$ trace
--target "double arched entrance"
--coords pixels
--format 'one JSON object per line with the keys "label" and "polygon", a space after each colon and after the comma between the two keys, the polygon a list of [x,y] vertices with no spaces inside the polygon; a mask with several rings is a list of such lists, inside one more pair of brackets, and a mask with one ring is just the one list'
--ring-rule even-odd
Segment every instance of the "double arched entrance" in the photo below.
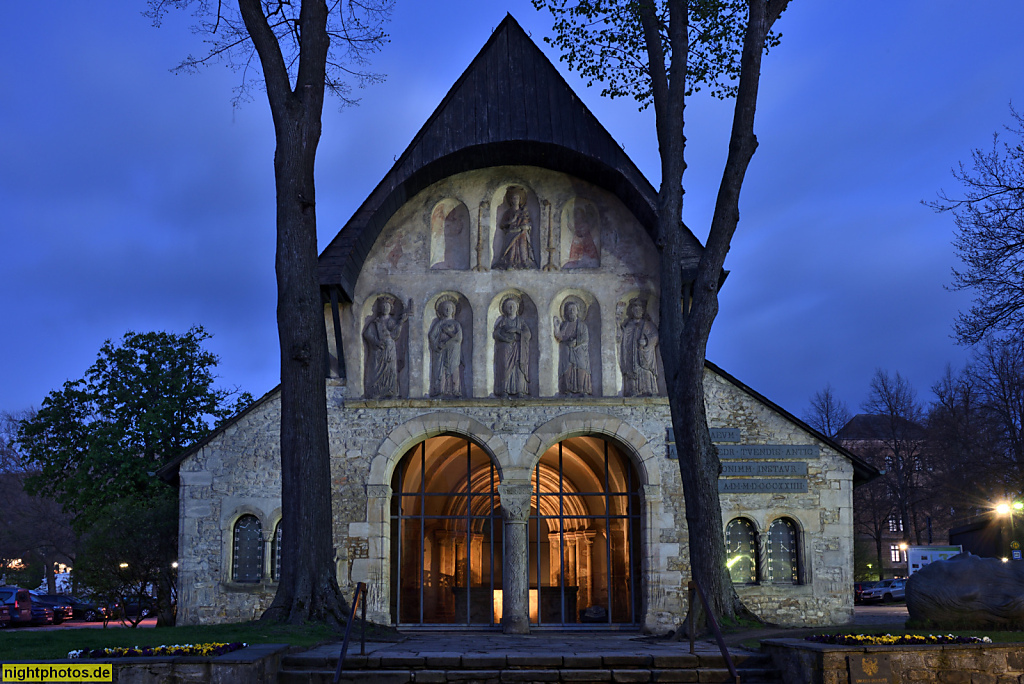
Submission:
{"label": "double arched entrance", "polygon": [[391,487],[391,616],[399,626],[490,628],[519,620],[533,628],[600,627],[637,625],[640,618],[641,517],[640,481],[632,462],[616,445],[600,437],[583,436],[562,440],[548,449],[533,468],[528,488],[525,480],[512,486],[503,480],[499,467],[481,447],[461,436],[443,435],[422,441],[407,452],[394,471]]}

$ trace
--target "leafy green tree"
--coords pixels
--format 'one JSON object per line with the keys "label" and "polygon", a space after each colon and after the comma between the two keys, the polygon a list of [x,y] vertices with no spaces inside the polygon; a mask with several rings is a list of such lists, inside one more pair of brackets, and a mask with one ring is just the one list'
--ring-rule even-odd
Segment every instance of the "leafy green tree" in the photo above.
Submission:
{"label": "leafy green tree", "polygon": [[74,516],[73,526],[81,533],[90,527],[107,504],[122,497],[139,500],[165,495],[169,487],[152,473],[207,434],[215,422],[223,420],[252,401],[251,395],[214,387],[217,357],[201,345],[211,336],[201,327],[194,327],[182,335],[164,332],[126,333],[119,344],[107,339],[83,378],[66,382],[61,389],[50,392],[35,415],[20,422],[19,438],[27,468],[39,470],[25,479],[28,492],[52,497]]}
{"label": "leafy green tree", "polygon": [[[322,0],[239,0],[235,3],[206,0],[149,0],[149,15],[157,26],[170,8],[189,8],[197,19],[195,30],[205,36],[211,47],[206,57],[188,57],[178,68],[188,72],[219,59],[245,74],[262,72],[262,82],[273,117],[276,141],[274,164],[276,192],[278,314],[281,372],[281,448],[283,549],[281,575],[275,599],[263,617],[298,624],[310,619],[340,625],[345,618],[344,602],[337,584],[332,531],[330,460],[326,400],[326,335],[317,266],[315,159],[322,128],[322,114],[326,91],[338,97],[343,105],[353,104],[350,82],[364,85],[382,77],[364,70],[370,56],[388,41],[382,25],[390,16],[393,0],[363,0],[330,4]],[[244,81],[238,92],[244,97],[255,83]]]}
{"label": "leafy green tree", "polygon": [[[119,613],[114,615],[136,628],[146,615],[141,608],[147,606],[151,588],[156,586],[158,594],[172,595],[174,571],[172,564],[177,554],[177,502],[173,497],[163,496],[150,501],[126,499],[105,506],[97,522],[85,535],[74,571],[76,579],[90,588],[95,599],[113,606],[118,605]],[[125,603],[133,603],[141,607],[133,614],[127,614],[124,609]]]}
{"label": "leafy green tree", "polygon": [[[51,392],[34,415],[20,422],[18,434],[24,467],[32,473],[24,477],[26,492],[55,499],[72,518],[72,528],[82,536],[106,524],[112,502],[166,506],[171,520],[177,521],[176,490],[153,475],[155,471],[207,434],[215,422],[223,420],[253,401],[249,394],[214,387],[217,357],[202,346],[210,336],[202,327],[194,327],[182,335],[164,332],[126,333],[119,343],[107,340],[83,378],[66,382],[62,388]],[[170,591],[166,581],[158,584],[162,620],[170,621]],[[164,564],[167,569],[176,556],[176,541],[167,548]],[[156,528],[138,530],[158,542],[165,533]],[[167,539],[177,540],[176,521]]]}
{"label": "leafy green tree", "polygon": [[[571,68],[578,68],[584,76],[604,83],[604,96],[633,96],[642,107],[654,106],[661,164],[656,244],[660,257],[660,341],[685,500],[691,574],[704,588],[715,614],[730,618],[744,610],[729,580],[717,483],[721,465],[708,431],[703,388],[704,364],[709,333],[718,311],[718,292],[726,256],[739,220],[739,197],[745,173],[758,144],[753,130],[762,54],[779,40],[770,30],[790,0],[532,0],[535,7],[548,9],[555,18],[553,42]],[[685,156],[684,114],[687,96],[706,86],[717,97],[735,97],[736,101],[726,163],[705,247],[697,263],[688,258],[693,240],[682,221]]]}

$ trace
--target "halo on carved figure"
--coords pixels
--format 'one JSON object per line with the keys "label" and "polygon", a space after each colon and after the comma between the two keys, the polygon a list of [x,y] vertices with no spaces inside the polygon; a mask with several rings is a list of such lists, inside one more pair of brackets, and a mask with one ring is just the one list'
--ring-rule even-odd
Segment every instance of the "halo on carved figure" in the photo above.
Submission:
{"label": "halo on carved figure", "polygon": [[433,305],[438,318],[443,318],[442,309],[442,305],[449,303],[453,306],[453,317],[458,315],[459,311],[459,303],[456,297],[447,294],[439,296]]}
{"label": "halo on carved figure", "polygon": [[390,304],[392,313],[395,313],[397,308],[397,298],[389,294],[385,294],[377,297],[373,305],[373,312],[377,314],[381,314],[383,305],[386,302]]}
{"label": "halo on carved figure", "polygon": [[516,316],[520,315],[523,311],[523,305],[522,298],[515,294],[510,294],[502,298],[499,308],[499,312],[503,315],[505,315],[506,303],[510,301],[514,302],[516,306]]}
{"label": "halo on carved figure", "polygon": [[641,295],[630,299],[627,304],[627,314],[634,304],[639,304],[642,311],[642,317],[647,315],[648,305],[648,300],[646,296]]}
{"label": "halo on carved figure", "polygon": [[522,207],[526,205],[527,199],[527,194],[525,188],[516,185],[512,185],[507,188],[504,199],[506,205],[511,206],[512,202],[511,201],[513,197],[517,197],[519,200],[519,206]]}
{"label": "halo on carved figure", "polygon": [[581,322],[587,320],[588,307],[585,301],[581,298],[575,295],[569,295],[562,301],[561,310],[562,318],[567,320],[567,308],[569,304],[573,304],[577,306],[578,318]]}

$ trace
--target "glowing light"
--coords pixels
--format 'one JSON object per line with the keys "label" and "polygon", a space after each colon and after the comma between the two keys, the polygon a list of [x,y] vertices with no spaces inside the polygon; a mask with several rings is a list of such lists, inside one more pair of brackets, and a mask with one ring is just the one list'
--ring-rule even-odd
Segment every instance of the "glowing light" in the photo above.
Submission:
{"label": "glowing light", "polygon": [[906,551],[908,547],[908,543],[904,542],[899,545],[900,550]]}
{"label": "glowing light", "polygon": [[1004,563],[1009,561],[1010,560],[1006,557],[1004,557],[1001,559]]}
{"label": "glowing light", "polygon": [[177,567],[178,569],[178,563],[179,562],[176,561],[172,562],[171,567],[176,569]]}
{"label": "glowing light", "polygon": [[1015,510],[1019,511],[1024,510],[1024,502],[1021,502],[1017,501],[1012,504],[1012,508]]}
{"label": "glowing light", "polygon": [[[502,618],[503,610],[502,602],[503,598],[503,590],[493,590],[492,605],[494,623],[500,624]],[[536,589],[529,589],[529,618],[530,622],[538,622],[538,595]]]}
{"label": "glowing light", "polygon": [[124,562],[123,562],[121,563],[120,563],[119,567],[123,569],[128,568],[128,563]]}
{"label": "glowing light", "polygon": [[995,507],[996,512],[1001,515],[1006,515],[1010,513],[1011,509],[1010,505],[1006,503],[1000,503]]}

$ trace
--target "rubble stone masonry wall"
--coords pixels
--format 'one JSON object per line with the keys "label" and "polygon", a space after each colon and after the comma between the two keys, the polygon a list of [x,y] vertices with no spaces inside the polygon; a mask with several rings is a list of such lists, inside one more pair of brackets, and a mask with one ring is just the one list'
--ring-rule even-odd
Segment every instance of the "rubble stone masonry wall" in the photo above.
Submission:
{"label": "rubble stone masonry wall", "polygon": [[[685,616],[688,540],[678,462],[667,457],[666,428],[671,424],[667,399],[659,397],[544,399],[522,401],[488,398],[456,400],[402,399],[371,401],[347,398],[347,388],[341,380],[327,380],[332,471],[334,530],[339,585],[348,596],[358,581],[369,582],[368,618],[390,623],[390,487],[392,471],[405,453],[422,440],[440,434],[459,434],[480,444],[498,463],[502,480],[527,479],[540,454],[560,440],[584,434],[607,438],[632,459],[641,479],[643,504],[642,623],[646,631],[660,633],[672,628]],[[180,465],[179,618],[182,624],[207,624],[253,619],[271,603],[277,586],[272,579],[271,539],[281,515],[279,455],[279,394],[272,392]],[[807,493],[722,494],[723,520],[744,516],[763,534],[778,516],[796,522],[802,584],[737,586],[742,599],[762,618],[784,625],[820,625],[842,623],[852,618],[852,465],[847,459],[792,420],[727,379],[709,370],[704,379],[710,426],[740,429],[742,444],[812,444],[820,447],[820,457],[807,460]],[[232,530],[240,515],[253,514],[261,521],[265,545],[263,581],[255,583],[231,582]]]}

